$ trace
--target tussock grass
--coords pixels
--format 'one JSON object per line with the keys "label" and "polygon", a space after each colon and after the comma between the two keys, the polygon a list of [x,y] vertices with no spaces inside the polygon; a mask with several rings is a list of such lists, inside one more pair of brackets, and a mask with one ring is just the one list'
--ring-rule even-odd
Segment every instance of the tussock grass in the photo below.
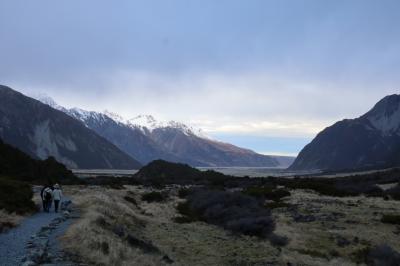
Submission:
{"label": "tussock grass", "polygon": [[15,213],[11,213],[7,212],[4,210],[0,210],[0,233],[1,233],[13,227],[15,227],[20,224],[24,217]]}
{"label": "tussock grass", "polygon": [[81,218],[69,228],[63,238],[64,247],[68,251],[81,257],[85,262],[89,262],[100,265],[162,265],[160,254],[149,254],[145,252],[139,247],[134,245],[136,242],[142,244],[147,242],[141,238],[141,232],[146,224],[133,210],[134,206],[122,198],[126,195],[124,191],[113,190],[109,190],[99,187],[94,187],[85,190],[85,193],[81,193],[79,187],[68,189],[68,193],[72,195],[73,201],[81,210]]}

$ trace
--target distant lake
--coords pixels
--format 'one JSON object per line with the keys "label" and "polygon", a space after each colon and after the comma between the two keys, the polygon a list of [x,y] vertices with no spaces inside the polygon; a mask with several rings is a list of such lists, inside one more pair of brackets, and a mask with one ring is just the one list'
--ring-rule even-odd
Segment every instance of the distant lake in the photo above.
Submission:
{"label": "distant lake", "polygon": [[266,177],[270,176],[277,177],[290,177],[296,175],[312,174],[312,172],[307,172],[301,171],[303,172],[290,171],[284,168],[258,167],[197,167],[200,171],[213,170],[228,175],[243,177],[243,176],[256,177]]}
{"label": "distant lake", "polygon": [[[289,171],[283,168],[259,167],[197,167],[200,171],[212,170],[223,173],[223,174],[242,177],[242,176],[257,177],[266,177],[270,176],[279,177],[288,177],[298,175],[310,174],[312,172],[299,172]],[[72,172],[78,176],[83,178],[99,176],[130,176],[138,172],[138,170],[130,170],[108,169],[73,169]]]}

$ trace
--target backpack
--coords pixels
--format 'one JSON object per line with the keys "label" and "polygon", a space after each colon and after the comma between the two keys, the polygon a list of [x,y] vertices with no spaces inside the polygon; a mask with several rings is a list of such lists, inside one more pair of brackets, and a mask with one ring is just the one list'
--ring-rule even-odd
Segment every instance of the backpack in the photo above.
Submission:
{"label": "backpack", "polygon": [[46,189],[44,192],[44,199],[49,201],[50,199],[51,201],[52,196],[49,190]]}

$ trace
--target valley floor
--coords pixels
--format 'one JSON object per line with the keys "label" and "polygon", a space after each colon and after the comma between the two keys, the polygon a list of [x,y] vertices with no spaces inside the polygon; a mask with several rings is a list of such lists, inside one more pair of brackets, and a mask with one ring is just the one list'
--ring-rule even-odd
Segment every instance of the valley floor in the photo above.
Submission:
{"label": "valley floor", "polygon": [[269,241],[253,237],[233,234],[218,227],[201,222],[177,223],[172,220],[178,215],[175,208],[181,200],[177,195],[179,187],[168,187],[162,191],[168,195],[168,199],[162,202],[147,203],[141,200],[141,195],[152,190],[141,186],[126,186],[122,189],[115,189],[92,186],[72,186],[63,188],[81,212],[81,217],[71,226],[61,240],[66,251],[79,257],[86,263],[101,265],[356,265],[362,263],[363,257],[369,248],[385,243],[400,252],[400,226],[381,223],[381,217],[385,214],[400,214],[400,202],[378,198],[356,197],[341,198],[322,196],[310,191],[292,190],[290,197],[285,198],[285,206],[273,209],[273,214],[277,225],[275,233],[290,238],[286,247],[273,247]]}

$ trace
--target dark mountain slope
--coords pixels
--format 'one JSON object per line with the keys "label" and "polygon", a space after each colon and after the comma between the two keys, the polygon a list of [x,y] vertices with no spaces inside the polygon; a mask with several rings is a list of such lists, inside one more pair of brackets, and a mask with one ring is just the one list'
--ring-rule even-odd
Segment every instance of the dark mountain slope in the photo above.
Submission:
{"label": "dark mountain slope", "polygon": [[35,158],[45,159],[51,156],[55,157],[58,161],[72,168],[99,168],[108,169],[112,168],[127,169],[134,169],[140,167],[139,163],[113,145],[105,139],[99,136],[80,122],[64,113],[38,101],[28,97],[5,86],[0,86],[0,137],[6,142]]}
{"label": "dark mountain slope", "polygon": [[349,119],[338,122],[332,126],[327,128],[317,135],[315,139],[302,150],[290,169],[295,170],[332,170],[367,169],[391,167],[400,165],[400,95],[392,95],[386,97],[376,104],[373,109],[361,117],[354,119]]}
{"label": "dark mountain slope", "polygon": [[0,139],[0,176],[9,178],[20,181],[44,183],[49,181],[65,183],[80,183],[80,180],[69,170],[63,165],[59,163],[52,157],[42,161],[33,159],[31,157],[10,145],[6,144]]}

